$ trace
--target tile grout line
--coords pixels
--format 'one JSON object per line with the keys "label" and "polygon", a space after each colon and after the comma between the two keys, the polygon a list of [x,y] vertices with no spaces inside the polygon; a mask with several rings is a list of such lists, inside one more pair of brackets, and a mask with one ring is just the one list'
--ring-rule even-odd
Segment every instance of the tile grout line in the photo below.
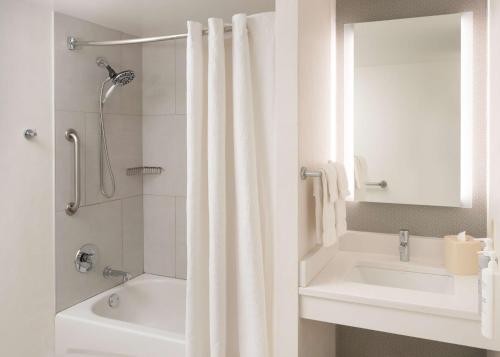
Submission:
{"label": "tile grout line", "polygon": [[[144,126],[145,110],[144,101],[144,87],[146,83],[144,73],[145,51],[145,46],[141,46],[141,74],[143,78],[141,82],[141,151],[142,149],[141,158],[142,164],[144,167],[144,141]],[[146,205],[145,200],[144,189],[145,181],[143,177],[142,184],[142,191],[141,195],[142,207],[142,250],[143,248],[142,257],[143,255],[142,269],[143,273],[147,273],[146,270],[146,216],[145,207]]]}
{"label": "tile grout line", "polygon": [[174,277],[177,278],[177,200],[174,196],[174,253],[173,251],[174,259]]}
{"label": "tile grout line", "polygon": [[86,206],[87,202],[87,189],[86,185],[87,181],[87,143],[87,118],[85,114],[83,117],[83,131],[84,129],[83,138],[83,146],[84,146],[83,150],[84,158],[83,162],[84,172],[83,182],[84,194],[84,202],[83,206]]}
{"label": "tile grout line", "polygon": [[[89,111],[81,110],[61,109],[55,109],[54,112],[76,113],[89,114],[95,114],[99,115],[101,113],[98,111]],[[106,115],[125,116],[132,117],[142,117],[143,113],[135,113],[107,112],[105,110],[104,115]]]}
{"label": "tile grout line", "polygon": [[[104,201],[99,202],[95,202],[88,204],[82,205],[79,207],[84,208],[96,206],[102,205],[119,201],[129,199],[143,196],[143,194],[134,194],[136,195],[125,196],[113,199],[107,199]],[[54,212],[59,213],[64,212],[64,209],[59,209]]]}
{"label": "tile grout line", "polygon": [[180,120],[181,119],[185,120],[186,118],[186,114],[175,114],[169,113],[171,114],[143,114],[142,117],[151,118],[166,118],[166,120],[178,119]]}
{"label": "tile grout line", "polygon": [[176,39],[174,42],[174,107],[175,107],[174,111],[177,115],[178,110],[177,105],[177,89],[178,91],[177,84],[177,46],[178,42]]}
{"label": "tile grout line", "polygon": [[[123,203],[124,205],[123,199],[120,199],[121,207],[121,214],[120,216],[121,220],[120,224],[121,228],[121,266],[124,271],[126,271],[124,255],[125,254],[124,243],[124,210]],[[133,274],[133,272],[131,272],[129,273]]]}
{"label": "tile grout line", "polygon": [[184,198],[187,196],[183,195],[179,195],[159,194],[155,194],[147,193],[142,195],[146,196],[161,197],[171,197],[169,198],[184,197]]}

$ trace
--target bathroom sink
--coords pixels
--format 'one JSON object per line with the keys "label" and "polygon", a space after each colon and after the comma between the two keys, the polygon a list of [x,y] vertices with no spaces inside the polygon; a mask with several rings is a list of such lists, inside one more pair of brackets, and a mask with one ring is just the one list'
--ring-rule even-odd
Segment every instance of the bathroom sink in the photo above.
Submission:
{"label": "bathroom sink", "polygon": [[375,285],[398,288],[445,294],[454,294],[454,279],[451,275],[414,271],[410,269],[405,270],[400,268],[394,269],[366,264],[359,264],[354,266],[344,279],[347,281],[371,285]]}

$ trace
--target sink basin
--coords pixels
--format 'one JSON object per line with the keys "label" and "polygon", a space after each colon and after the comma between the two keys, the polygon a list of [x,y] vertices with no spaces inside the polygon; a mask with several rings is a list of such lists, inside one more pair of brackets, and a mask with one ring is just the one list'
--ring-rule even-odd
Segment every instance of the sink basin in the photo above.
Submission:
{"label": "sink basin", "polygon": [[384,267],[373,266],[366,264],[358,264],[348,273],[345,280],[358,283],[406,289],[422,291],[445,294],[454,294],[454,280],[452,276],[444,274],[440,274],[400,269],[392,269]]}

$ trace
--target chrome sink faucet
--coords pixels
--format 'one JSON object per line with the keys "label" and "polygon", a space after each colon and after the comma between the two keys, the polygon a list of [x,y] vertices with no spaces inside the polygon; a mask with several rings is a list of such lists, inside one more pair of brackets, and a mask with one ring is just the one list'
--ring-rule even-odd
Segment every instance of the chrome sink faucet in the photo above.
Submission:
{"label": "chrome sink faucet", "polygon": [[408,230],[400,230],[399,235],[399,245],[400,261],[403,262],[408,262],[409,260],[409,238],[410,238]]}
{"label": "chrome sink faucet", "polygon": [[125,282],[131,279],[131,277],[132,277],[130,273],[114,269],[109,266],[106,266],[103,271],[103,274],[104,278],[109,279],[111,278],[118,277],[122,279],[122,282]]}

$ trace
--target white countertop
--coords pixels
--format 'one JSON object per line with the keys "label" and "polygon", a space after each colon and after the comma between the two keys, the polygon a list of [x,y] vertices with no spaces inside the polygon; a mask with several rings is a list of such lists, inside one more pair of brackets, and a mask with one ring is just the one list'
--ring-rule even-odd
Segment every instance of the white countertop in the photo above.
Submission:
{"label": "white countertop", "polygon": [[369,264],[374,264],[379,267],[396,270],[411,271],[436,274],[449,275],[439,263],[427,261],[423,262],[413,259],[409,262],[399,262],[399,256],[364,252],[338,251],[335,256],[310,282],[307,286],[299,289],[299,295],[377,306],[387,308],[473,320],[479,320],[478,307],[478,297],[477,276],[454,276],[453,294],[438,293],[353,282],[346,279],[347,275],[356,265]]}

